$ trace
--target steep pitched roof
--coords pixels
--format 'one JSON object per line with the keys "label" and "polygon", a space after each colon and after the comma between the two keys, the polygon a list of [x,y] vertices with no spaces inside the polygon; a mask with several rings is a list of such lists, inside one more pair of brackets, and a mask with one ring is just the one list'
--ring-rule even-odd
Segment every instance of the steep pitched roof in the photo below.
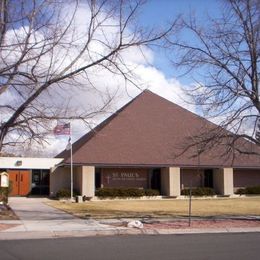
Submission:
{"label": "steep pitched roof", "polygon": [[[75,164],[79,164],[117,166],[183,166],[198,166],[198,158],[192,157],[195,153],[191,149],[181,155],[185,141],[189,137],[200,132],[204,129],[214,127],[215,125],[203,118],[149,91],[144,91],[110,117],[104,121],[93,130],[85,135],[73,144],[73,160]],[[239,155],[233,160],[220,157],[222,147],[214,147],[213,149],[200,155],[200,165],[205,167],[209,166],[214,167],[228,166],[239,167],[255,167],[260,168],[260,157],[252,155]],[[64,151],[56,157],[64,157],[64,163],[70,163],[70,155],[68,151]]]}

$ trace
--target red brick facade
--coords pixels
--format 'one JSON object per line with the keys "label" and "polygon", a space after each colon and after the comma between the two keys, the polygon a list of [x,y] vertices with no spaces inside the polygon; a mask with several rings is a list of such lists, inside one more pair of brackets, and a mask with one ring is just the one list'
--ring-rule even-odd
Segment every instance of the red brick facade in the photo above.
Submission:
{"label": "red brick facade", "polygon": [[245,187],[256,186],[260,185],[260,170],[242,169],[234,169],[234,173],[233,177],[234,183],[234,188]]}

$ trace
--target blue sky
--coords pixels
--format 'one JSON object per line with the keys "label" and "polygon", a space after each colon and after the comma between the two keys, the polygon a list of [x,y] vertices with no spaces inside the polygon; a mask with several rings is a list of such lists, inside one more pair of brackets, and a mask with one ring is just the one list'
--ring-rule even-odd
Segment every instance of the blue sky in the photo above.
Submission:
{"label": "blue sky", "polygon": [[[180,14],[187,18],[191,12],[192,13],[195,14],[198,19],[203,23],[207,23],[207,17],[208,15],[216,17],[220,14],[222,2],[221,0],[157,0],[148,0],[143,8],[139,18],[141,23],[145,26],[151,27],[164,26],[168,23],[176,18]],[[167,78],[177,78],[183,84],[189,84],[193,82],[188,76],[182,77],[178,77],[181,73],[176,70],[170,63],[166,56],[162,51],[156,50],[157,55],[155,55],[154,65],[164,73]],[[185,37],[190,37],[190,35],[186,35]]]}

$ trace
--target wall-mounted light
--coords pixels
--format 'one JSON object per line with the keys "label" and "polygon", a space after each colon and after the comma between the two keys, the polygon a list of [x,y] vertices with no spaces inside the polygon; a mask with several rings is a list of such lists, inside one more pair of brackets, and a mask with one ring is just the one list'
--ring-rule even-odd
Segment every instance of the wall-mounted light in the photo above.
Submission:
{"label": "wall-mounted light", "polygon": [[22,160],[17,160],[15,164],[17,166],[21,166],[22,164]]}

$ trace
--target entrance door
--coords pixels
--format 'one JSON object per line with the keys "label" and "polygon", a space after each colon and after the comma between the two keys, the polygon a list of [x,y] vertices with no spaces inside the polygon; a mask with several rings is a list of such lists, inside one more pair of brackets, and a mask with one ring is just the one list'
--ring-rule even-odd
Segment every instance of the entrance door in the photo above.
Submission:
{"label": "entrance door", "polygon": [[8,171],[9,177],[9,182],[11,182],[12,187],[10,195],[13,196],[18,196],[16,195],[24,196],[28,195],[28,194],[30,191],[30,171],[26,170],[10,170]]}
{"label": "entrance door", "polygon": [[161,189],[161,173],[160,169],[154,169],[152,170],[151,181],[151,189],[155,189],[160,191]]}
{"label": "entrance door", "polygon": [[213,170],[209,169],[208,169],[204,171],[204,187],[208,187],[213,188]]}
{"label": "entrance door", "polygon": [[19,171],[8,171],[9,177],[9,185],[11,185],[11,191],[10,195],[13,196],[19,195]]}
{"label": "entrance door", "polygon": [[49,195],[49,183],[50,171],[48,170],[42,170],[38,169],[40,170],[32,170],[32,187],[31,194],[34,195]]}

